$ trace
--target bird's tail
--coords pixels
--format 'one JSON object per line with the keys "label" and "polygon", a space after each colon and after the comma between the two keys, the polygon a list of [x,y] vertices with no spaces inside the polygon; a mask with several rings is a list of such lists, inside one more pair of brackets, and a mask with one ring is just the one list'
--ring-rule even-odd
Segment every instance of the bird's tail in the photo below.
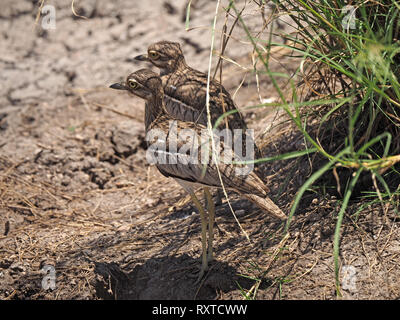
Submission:
{"label": "bird's tail", "polygon": [[288,218],[287,217],[279,207],[268,197],[263,198],[259,196],[252,194],[243,194],[247,199],[254,203],[269,214],[273,215],[281,220],[285,220]]}

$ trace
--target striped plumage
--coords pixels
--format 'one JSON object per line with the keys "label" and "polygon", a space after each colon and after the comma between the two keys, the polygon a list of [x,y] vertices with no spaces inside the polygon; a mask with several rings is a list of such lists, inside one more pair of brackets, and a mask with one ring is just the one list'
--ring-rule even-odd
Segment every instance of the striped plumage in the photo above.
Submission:
{"label": "striped plumage", "polygon": [[[161,41],[148,46],[148,54],[136,56],[135,59],[142,61],[148,61],[160,69],[160,77],[162,81],[164,90],[164,100],[167,112],[174,118],[207,126],[208,121],[207,116],[206,104],[207,90],[207,74],[194,69],[187,64],[179,43],[168,41]],[[227,90],[216,80],[210,79],[209,88],[209,106],[211,121],[213,127],[218,118],[226,112],[234,111],[231,115],[225,116],[218,127],[218,129],[243,129],[241,141],[245,142],[246,138],[253,141],[254,151],[254,159],[258,159],[262,158],[262,153],[255,143],[254,138],[248,135],[246,123]],[[152,121],[151,114],[146,114],[146,126]],[[242,150],[246,147],[243,143]]]}
{"label": "striped plumage", "polygon": [[[148,142],[148,151],[155,156],[165,156],[164,162],[155,161],[155,165],[164,176],[174,178],[188,191],[200,213],[202,226],[203,263],[199,278],[202,276],[208,265],[208,261],[212,259],[212,244],[214,216],[214,208],[208,188],[213,187],[221,188],[221,182],[218,172],[219,171],[225,188],[239,193],[260,207],[267,213],[283,220],[287,217],[267,196],[269,191],[260,178],[254,172],[250,171],[245,175],[238,173],[239,169],[245,169],[247,165],[211,161],[210,152],[202,153],[205,143],[209,143],[210,139],[209,132],[205,126],[201,124],[179,120],[170,115],[164,102],[165,97],[161,79],[157,74],[147,69],[141,69],[128,76],[126,82],[112,85],[112,88],[126,90],[146,100],[146,114],[151,121],[146,125],[146,138]],[[202,186],[207,196],[210,216],[209,221],[209,253],[206,257],[206,232],[207,224],[204,211],[194,192],[193,186]],[[221,160],[227,151],[231,156],[233,160],[238,161],[243,160],[223,141],[219,141]],[[189,132],[183,140],[181,133]],[[188,153],[184,146],[192,146]],[[192,155],[191,161],[187,161],[189,155]],[[169,161],[175,157],[176,161]],[[177,131],[172,133],[173,128]],[[212,150],[210,145],[208,150]]]}
{"label": "striped plumage", "polygon": [[[207,88],[207,74],[194,69],[187,65],[179,43],[167,41],[160,41],[149,46],[147,55],[141,55],[136,57],[137,60],[148,61],[160,69],[160,76],[163,84],[164,92],[164,99],[167,110],[173,117],[185,121],[198,123],[207,126],[206,98]],[[221,123],[220,128],[241,129],[246,129],[246,124],[242,116],[236,107],[230,95],[222,85],[217,80],[211,80],[209,87],[209,103],[212,126],[223,113],[233,110],[238,111],[226,117]],[[151,122],[151,118],[148,118],[146,122]]]}

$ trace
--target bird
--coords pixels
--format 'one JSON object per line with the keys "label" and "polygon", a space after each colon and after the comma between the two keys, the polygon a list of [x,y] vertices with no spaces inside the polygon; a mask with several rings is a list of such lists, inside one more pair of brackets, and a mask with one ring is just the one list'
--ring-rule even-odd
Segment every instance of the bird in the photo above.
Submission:
{"label": "bird", "polygon": [[[160,41],[150,45],[146,54],[137,55],[134,59],[141,61],[147,61],[160,69],[160,76],[163,84],[164,92],[164,101],[167,109],[170,114],[178,119],[190,122],[194,122],[207,126],[208,122],[206,106],[207,92],[207,74],[192,68],[187,64],[180,45],[178,42],[166,41]],[[210,79],[208,91],[209,97],[209,105],[211,120],[211,125],[214,126],[219,118],[224,115],[218,129],[239,129],[243,130],[243,139],[248,135],[247,126],[240,112],[237,108],[228,91],[223,87],[221,83],[214,79]],[[256,159],[261,158],[262,154],[260,150],[253,141],[254,150]],[[229,115],[223,114],[229,111]],[[146,121],[151,122],[151,118]],[[249,139],[253,140],[253,136]]]}
{"label": "bird", "polygon": [[[151,44],[148,48],[147,54],[138,55],[134,59],[140,61],[145,61],[149,62],[160,69],[160,76],[163,84],[164,92],[164,101],[168,112],[173,116],[180,120],[197,123],[207,126],[208,122],[206,106],[207,94],[207,74],[190,67],[186,62],[183,52],[179,43],[165,40]],[[246,123],[227,90],[216,79],[210,79],[208,91],[209,97],[209,106],[211,121],[213,128],[219,118],[224,115],[217,129],[241,130],[240,145],[237,144],[235,152],[242,154],[245,149],[249,160],[253,160],[262,158],[262,152],[257,146],[252,135],[248,132]],[[220,189],[216,195],[216,204],[222,203],[222,193]],[[151,122],[151,115],[146,114],[146,123]],[[260,170],[260,163],[254,163],[255,168]],[[228,116],[223,114],[227,112],[231,113]],[[252,142],[246,144],[246,140]],[[251,156],[248,152],[252,152]]]}
{"label": "bird", "polygon": [[[160,76],[163,83],[165,104],[169,113],[178,119],[202,124],[207,126],[206,100],[207,88],[207,75],[188,66],[179,43],[168,41],[159,41],[149,46],[147,54],[138,55],[134,59],[141,61],[147,61],[160,69]],[[246,124],[242,116],[236,107],[231,97],[224,87],[217,80],[211,80],[209,85],[210,109],[212,124],[223,114],[228,111],[237,111],[226,118],[221,125],[227,126],[232,129],[237,128],[246,128]]]}
{"label": "bird", "polygon": [[[145,156],[154,163],[160,173],[165,176],[176,180],[189,194],[200,215],[201,224],[202,262],[197,282],[203,277],[208,268],[208,264],[213,258],[213,228],[215,216],[215,209],[210,192],[210,188],[222,188],[221,179],[226,189],[234,191],[248,199],[267,213],[281,220],[286,220],[286,216],[280,208],[268,197],[269,189],[257,175],[252,170],[246,171],[248,167],[245,163],[233,162],[242,158],[235,153],[224,140],[216,140],[220,148],[212,148],[209,143],[213,141],[214,133],[202,124],[180,120],[170,114],[167,109],[165,102],[165,96],[162,81],[158,74],[148,69],[140,69],[128,75],[125,81],[112,84],[110,88],[126,91],[145,100],[145,105],[147,117],[145,121],[152,120],[146,124],[146,141],[148,148]],[[208,222],[206,212],[194,191],[199,187],[203,187],[207,200]],[[234,161],[220,161],[228,153]],[[212,158],[215,154],[209,150],[218,150],[220,157]]]}

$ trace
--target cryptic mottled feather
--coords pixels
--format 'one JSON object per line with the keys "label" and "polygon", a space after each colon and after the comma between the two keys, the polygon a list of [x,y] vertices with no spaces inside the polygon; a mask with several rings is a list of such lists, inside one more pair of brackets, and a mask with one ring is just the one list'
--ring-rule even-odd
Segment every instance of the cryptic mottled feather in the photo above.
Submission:
{"label": "cryptic mottled feather", "polygon": [[[163,175],[184,181],[217,188],[221,187],[221,181],[218,174],[218,169],[225,187],[241,194],[268,212],[281,219],[287,218],[283,212],[267,197],[268,189],[261,180],[253,171],[245,175],[239,174],[237,170],[246,166],[220,161],[216,163],[210,159],[204,164],[201,157],[205,141],[211,141],[207,128],[203,125],[191,122],[186,122],[172,117],[166,110],[163,98],[164,94],[162,85],[157,74],[149,70],[143,69],[128,76],[127,82],[131,79],[136,79],[144,87],[139,89],[152,94],[145,95],[134,90],[129,91],[146,99],[146,113],[149,119],[154,119],[146,126],[146,132],[148,139],[152,134],[154,139],[147,142],[150,149],[154,146],[154,140],[159,143],[154,154],[157,155],[157,150],[162,150],[168,158],[178,155],[176,163],[167,158],[163,163],[156,162],[156,166]],[[200,161],[182,161],[187,158],[188,154],[184,148],[185,144],[197,148],[188,153],[195,156]],[[194,139],[200,139],[198,144],[178,138],[183,131],[189,132]],[[224,153],[231,147],[220,140],[219,144],[220,158],[223,159]],[[230,152],[234,160],[243,160],[234,152]],[[171,133],[171,127],[176,129],[177,135]],[[206,137],[202,141],[199,137]],[[210,144],[208,150],[212,150]]]}

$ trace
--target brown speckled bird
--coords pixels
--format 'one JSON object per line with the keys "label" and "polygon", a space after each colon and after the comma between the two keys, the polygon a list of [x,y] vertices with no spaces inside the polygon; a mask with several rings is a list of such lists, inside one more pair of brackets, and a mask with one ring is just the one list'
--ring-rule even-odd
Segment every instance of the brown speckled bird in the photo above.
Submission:
{"label": "brown speckled bird", "polygon": [[[207,118],[206,101],[207,93],[207,74],[192,68],[186,63],[180,44],[176,42],[166,41],[159,41],[149,46],[147,54],[143,54],[135,57],[136,60],[150,62],[155,66],[160,69],[160,77],[162,81],[164,90],[164,100],[167,111],[174,117],[184,121],[197,123],[207,126],[208,121]],[[233,113],[223,118],[217,129],[241,129],[242,153],[246,148],[245,141],[252,141],[254,153],[251,160],[263,158],[262,153],[255,143],[254,138],[246,132],[247,127],[245,122],[227,90],[216,80],[210,80],[209,87],[209,106],[212,126],[226,112],[234,111]],[[217,202],[220,203],[222,198],[222,191],[217,192]],[[146,125],[152,121],[151,114],[146,114]],[[255,167],[259,168],[259,164],[255,164]]]}
{"label": "brown speckled bird", "polygon": [[[176,118],[185,121],[198,123],[207,126],[206,96],[207,88],[207,74],[194,69],[187,65],[179,43],[167,41],[160,41],[149,46],[147,54],[140,55],[134,58],[140,61],[149,61],[155,66],[160,69],[160,76],[163,84],[164,92],[164,102],[169,113]],[[238,111],[225,118],[221,123],[221,127],[245,129],[246,125],[245,121],[236,107],[230,95],[222,85],[217,80],[211,80],[209,85],[210,107],[212,126],[218,118],[227,111]]]}
{"label": "brown speckled bird", "polygon": [[[208,267],[208,263],[213,257],[212,249],[215,208],[209,191],[210,187],[221,188],[220,175],[226,189],[237,192],[257,205],[266,212],[282,220],[286,219],[285,215],[267,196],[269,190],[254,172],[250,172],[246,175],[238,174],[238,168],[245,169],[246,165],[221,162],[209,159],[210,154],[206,152],[206,156],[204,159],[204,141],[209,142],[212,136],[208,135],[197,144],[198,138],[210,133],[204,125],[180,120],[170,115],[164,102],[165,97],[161,79],[157,74],[147,69],[141,69],[129,75],[125,82],[113,84],[109,87],[116,89],[126,90],[135,95],[142,98],[146,101],[146,112],[147,116],[146,135],[149,151],[153,152],[153,156],[159,160],[164,158],[164,161],[155,161],[156,167],[164,176],[174,178],[190,195],[192,200],[200,213],[202,234],[202,265],[198,279],[201,279]],[[208,254],[207,250],[207,218],[204,209],[195,194],[193,189],[200,186],[204,188],[206,196],[209,215],[208,228],[209,235],[208,242]],[[223,141],[219,141],[221,155],[230,148]],[[181,139],[181,132],[190,132],[189,139],[186,133],[185,139]],[[235,153],[231,152],[233,160],[242,160]],[[171,130],[172,126],[179,134],[172,134]],[[189,154],[185,146],[193,146]],[[190,153],[191,158],[187,161]]]}

